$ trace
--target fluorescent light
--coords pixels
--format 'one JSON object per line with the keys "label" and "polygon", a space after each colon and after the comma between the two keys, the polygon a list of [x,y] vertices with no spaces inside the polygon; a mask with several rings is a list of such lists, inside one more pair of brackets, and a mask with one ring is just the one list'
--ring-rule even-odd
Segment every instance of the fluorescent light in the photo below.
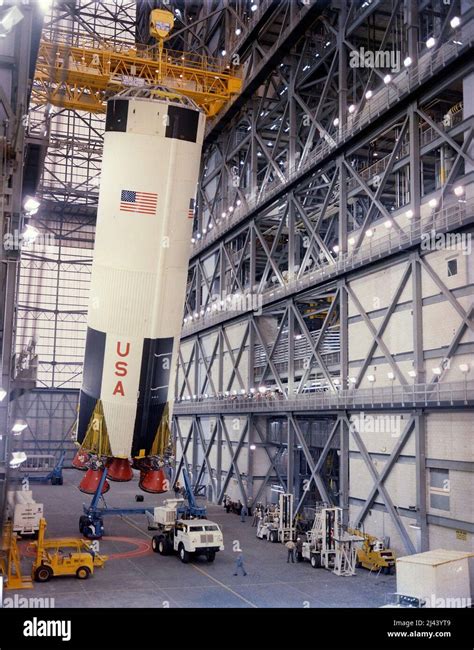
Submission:
{"label": "fluorescent light", "polygon": [[435,41],[434,37],[430,37],[426,42],[426,46],[429,50],[430,49],[436,44],[436,39]]}
{"label": "fluorescent light", "polygon": [[392,372],[388,372],[387,374],[387,378],[390,380],[394,380],[395,378],[395,374]]}
{"label": "fluorescent light", "polygon": [[255,444],[251,444],[249,447],[249,448],[251,451],[255,451],[256,450],[256,446]]}
{"label": "fluorescent light", "polygon": [[223,56],[226,56],[227,52],[224,48],[221,52],[222,57]]}
{"label": "fluorescent light", "polygon": [[438,205],[438,200],[435,198],[431,198],[428,203],[429,207],[433,208],[433,209],[437,207]]}
{"label": "fluorescent light", "polygon": [[454,16],[451,20],[450,22],[450,26],[454,29],[455,29],[460,26],[461,21],[459,17],[458,16]]}
{"label": "fluorescent light", "polygon": [[333,121],[333,125],[337,127],[339,124],[339,119],[337,116]]}
{"label": "fluorescent light", "polygon": [[436,367],[432,369],[433,374],[437,375],[438,376],[442,374],[442,369],[440,367]]}
{"label": "fluorescent light", "polygon": [[417,376],[417,372],[414,370],[410,370],[409,372],[408,370],[408,375],[413,378],[415,378]]}
{"label": "fluorescent light", "polygon": [[409,219],[413,218],[414,214],[413,210],[410,209],[406,211],[405,216]]}
{"label": "fluorescent light", "polygon": [[29,224],[28,224],[22,234],[22,237],[23,241],[27,244],[32,244],[36,240],[39,235],[39,230],[33,226]]}
{"label": "fluorescent light", "polygon": [[264,394],[267,390],[268,389],[264,386],[260,386],[258,389],[261,394]]}
{"label": "fluorescent light", "polygon": [[258,7],[259,6],[255,3],[254,2],[251,6],[251,11],[253,12],[257,11]]}
{"label": "fluorescent light", "polygon": [[412,63],[412,60],[410,56],[409,56],[405,58],[403,63],[405,67],[409,67]]}
{"label": "fluorescent light", "polygon": [[464,373],[470,372],[469,371],[469,365],[464,363],[459,365],[459,370]]}
{"label": "fluorescent light", "polygon": [[460,185],[454,188],[454,194],[458,197],[462,196],[464,193],[464,187]]}
{"label": "fluorescent light", "polygon": [[242,31],[239,27],[235,29],[235,33],[238,37],[242,32]]}
{"label": "fluorescent light", "polygon": [[371,237],[373,236],[374,232],[370,227],[366,232],[365,235],[370,238]]}
{"label": "fluorescent light", "polygon": [[387,85],[391,82],[392,78],[393,77],[389,74],[388,74],[384,76],[383,80],[386,85]]}
{"label": "fluorescent light", "polygon": [[27,423],[23,420],[19,419],[18,418],[13,425],[12,429],[11,429],[14,434],[19,434],[28,427]]}
{"label": "fluorescent light", "polygon": [[367,377],[368,381],[372,383],[375,382],[375,376],[373,374],[369,374]]}
{"label": "fluorescent light", "polygon": [[7,394],[7,392],[4,388],[0,388],[0,402],[3,401],[3,400]]}
{"label": "fluorescent light", "polygon": [[372,90],[368,90],[365,94],[365,98],[368,100],[373,96],[373,92]]}
{"label": "fluorescent light", "polygon": [[5,37],[24,17],[23,13],[15,6],[13,6],[2,13],[0,20],[0,36]]}
{"label": "fluorescent light", "polygon": [[27,456],[25,452],[21,451],[17,452],[12,452],[12,457],[9,463],[10,468],[14,469],[18,468],[21,464],[27,460]]}
{"label": "fluorescent light", "polygon": [[27,196],[24,200],[23,205],[25,211],[30,214],[33,214],[37,212],[41,204],[41,202],[35,198],[31,196]]}
{"label": "fluorescent light", "polygon": [[393,223],[390,219],[389,219],[384,222],[385,228],[390,229],[392,227]]}
{"label": "fluorescent light", "polygon": [[39,6],[44,13],[48,12],[52,5],[52,0],[38,0],[38,2]]}
{"label": "fluorescent light", "polygon": [[355,384],[357,380],[356,381],[356,377],[350,377],[349,380],[350,383]]}
{"label": "fluorescent light", "polygon": [[335,386],[336,384],[336,386],[339,385],[340,385],[340,380],[337,378],[335,378],[333,382]]}
{"label": "fluorescent light", "polygon": [[229,213],[232,213],[234,211],[234,207],[232,206],[231,205],[228,209]]}
{"label": "fluorescent light", "polygon": [[338,254],[340,249],[339,245],[334,245],[332,249],[334,253]]}
{"label": "fluorescent light", "polygon": [[241,201],[239,198],[236,202],[236,205],[239,206],[241,205]]}
{"label": "fluorescent light", "polygon": [[354,104],[351,104],[348,108],[349,113],[351,114],[355,112],[356,108]]}
{"label": "fluorescent light", "polygon": [[352,246],[355,244],[355,239],[354,237],[350,237],[348,240],[348,244]]}

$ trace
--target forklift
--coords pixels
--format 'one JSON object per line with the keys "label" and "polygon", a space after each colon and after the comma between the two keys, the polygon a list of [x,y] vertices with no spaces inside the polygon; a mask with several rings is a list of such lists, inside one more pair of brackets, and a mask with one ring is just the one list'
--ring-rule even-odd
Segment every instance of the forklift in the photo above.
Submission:
{"label": "forklift", "polygon": [[357,555],[356,566],[361,566],[372,571],[383,572],[387,574],[394,573],[396,560],[395,556],[392,550],[386,547],[385,543],[377,537],[364,532],[359,529],[348,529],[348,532],[359,537],[363,540],[362,546],[357,549]]}
{"label": "forklift", "polygon": [[45,540],[46,520],[41,518],[38,538],[38,542],[33,542],[30,546],[36,550],[36,555],[32,567],[32,578],[38,582],[48,582],[52,577],[63,576],[75,576],[79,579],[84,580],[94,573],[94,568],[103,567],[108,557],[95,552],[90,544],[85,539],[71,538],[61,538]]}

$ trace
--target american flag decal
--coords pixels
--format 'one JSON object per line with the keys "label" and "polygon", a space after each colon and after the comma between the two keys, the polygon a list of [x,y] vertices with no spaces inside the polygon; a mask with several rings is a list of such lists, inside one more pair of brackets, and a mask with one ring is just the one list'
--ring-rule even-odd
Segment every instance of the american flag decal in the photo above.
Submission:
{"label": "american flag decal", "polygon": [[121,190],[120,207],[120,211],[156,215],[157,203],[157,194],[155,193],[134,191],[130,190]]}
{"label": "american flag decal", "polygon": [[193,199],[190,199],[188,213],[188,218],[192,219],[194,218],[195,206],[195,199],[191,198]]}

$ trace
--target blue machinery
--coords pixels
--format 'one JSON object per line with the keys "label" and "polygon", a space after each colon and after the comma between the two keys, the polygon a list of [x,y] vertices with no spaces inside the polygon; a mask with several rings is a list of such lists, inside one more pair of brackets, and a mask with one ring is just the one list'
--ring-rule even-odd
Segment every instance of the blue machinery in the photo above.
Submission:
{"label": "blue machinery", "polygon": [[63,485],[63,469],[66,452],[62,451],[56,464],[49,473],[43,475],[33,474],[25,472],[24,476],[12,478],[11,481],[19,480],[23,481],[27,479],[29,483],[35,482],[46,483],[50,481],[52,485]]}
{"label": "blue machinery", "polygon": [[[98,486],[89,506],[83,503],[83,510],[84,514],[79,518],[79,530],[82,535],[89,539],[100,539],[104,534],[104,528],[103,517],[107,515],[117,515],[121,516],[139,514],[147,514],[151,517],[150,507],[116,508],[108,507],[102,495],[102,490],[107,477],[107,468],[105,468]],[[177,507],[177,518],[205,518],[207,514],[206,508],[198,506],[196,502],[187,471],[183,470],[185,496],[187,502]],[[104,504],[101,508],[99,505],[101,498]]]}

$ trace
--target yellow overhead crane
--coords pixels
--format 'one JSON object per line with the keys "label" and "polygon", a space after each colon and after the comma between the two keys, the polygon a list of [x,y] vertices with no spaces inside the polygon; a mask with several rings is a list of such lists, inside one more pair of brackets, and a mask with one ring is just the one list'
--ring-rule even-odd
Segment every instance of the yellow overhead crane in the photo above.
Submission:
{"label": "yellow overhead crane", "polygon": [[70,34],[58,32],[53,42],[43,37],[40,43],[32,92],[32,100],[38,104],[49,104],[63,108],[99,113],[105,113],[107,99],[126,87],[159,84],[193,99],[204,111],[209,118],[215,116],[232,96],[240,92],[242,81],[223,59],[216,59],[196,54],[164,49],[164,41],[173,27],[173,14],[163,10],[153,10],[150,16],[150,33],[159,41],[156,47],[148,47],[115,41],[111,43],[82,39],[80,45],[70,45]]}

